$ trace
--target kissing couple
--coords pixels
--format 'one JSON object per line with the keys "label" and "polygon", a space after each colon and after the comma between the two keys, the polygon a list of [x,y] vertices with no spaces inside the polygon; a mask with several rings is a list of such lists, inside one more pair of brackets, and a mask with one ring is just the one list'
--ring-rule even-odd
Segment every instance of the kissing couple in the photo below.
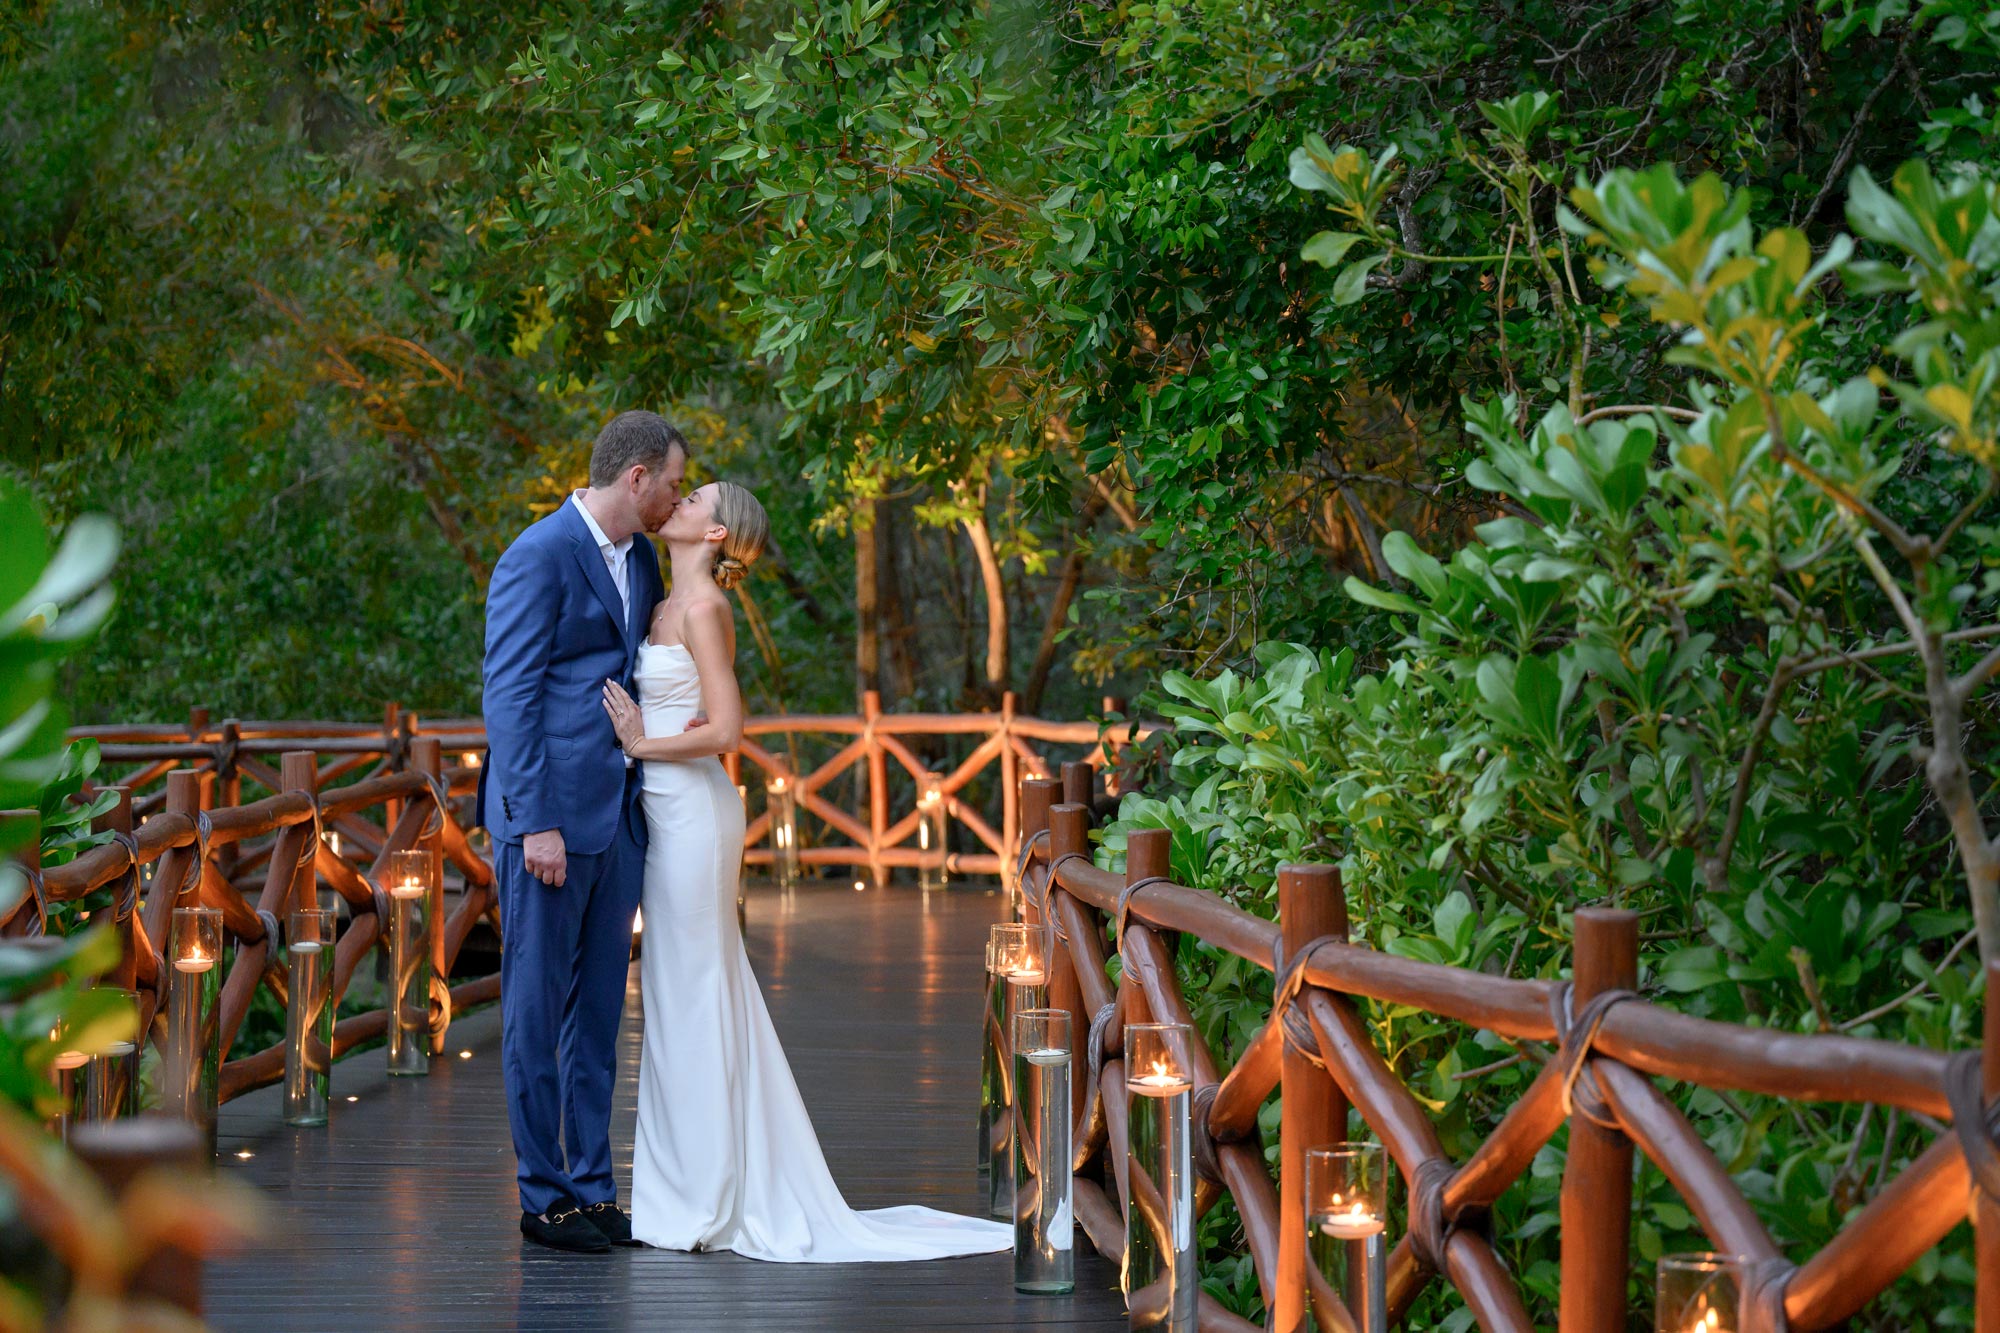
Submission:
{"label": "kissing couple", "polygon": [[[743,947],[736,909],[745,827],[743,801],[718,757],[739,745],[743,720],[730,589],[745,576],[767,542],[767,515],[749,489],[717,480],[682,495],[690,447],[679,432],[653,412],[625,411],[604,426],[593,447],[588,485],[519,535],[498,562],[488,587],[483,701],[490,756],[481,771],[477,820],[492,833],[502,926],[502,1060],[525,1238],[564,1252],[602,1252],[620,1244],[688,1251],[723,1249],[766,1261],[825,1263],[924,1259],[1008,1249],[1010,1227],[913,1206],[851,1211],[833,1180]],[[643,1038],[629,1215],[619,1207],[608,1133],[635,909],[644,903],[641,967]],[[654,542],[667,551],[673,586],[664,585]]]}

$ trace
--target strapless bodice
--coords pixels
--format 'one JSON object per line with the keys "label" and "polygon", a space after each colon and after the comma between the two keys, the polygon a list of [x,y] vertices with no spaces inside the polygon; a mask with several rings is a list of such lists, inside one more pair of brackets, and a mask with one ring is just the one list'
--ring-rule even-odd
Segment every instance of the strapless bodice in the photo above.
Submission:
{"label": "strapless bodice", "polygon": [[641,645],[636,663],[635,676],[646,734],[650,736],[673,735],[683,730],[687,721],[700,711],[701,699],[699,673],[691,653],[684,645],[662,645],[646,642]]}

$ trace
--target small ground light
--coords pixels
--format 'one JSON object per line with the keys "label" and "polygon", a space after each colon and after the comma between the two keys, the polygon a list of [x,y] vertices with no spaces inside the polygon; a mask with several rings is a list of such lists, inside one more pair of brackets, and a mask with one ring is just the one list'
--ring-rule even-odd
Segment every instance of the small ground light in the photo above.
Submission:
{"label": "small ground light", "polygon": [[854,885],[854,890],[857,892],[863,892],[865,889],[865,885],[863,881],[857,880]]}
{"label": "small ground light", "polygon": [[359,1099],[358,1096],[351,1095],[346,1098],[347,1103],[357,1103]]}
{"label": "small ground light", "polygon": [[250,1160],[255,1154],[250,1150],[240,1150],[234,1155],[241,1160]]}
{"label": "small ground light", "polygon": [[473,1058],[473,1052],[470,1050],[462,1050],[458,1053],[461,1060],[468,1060]]}

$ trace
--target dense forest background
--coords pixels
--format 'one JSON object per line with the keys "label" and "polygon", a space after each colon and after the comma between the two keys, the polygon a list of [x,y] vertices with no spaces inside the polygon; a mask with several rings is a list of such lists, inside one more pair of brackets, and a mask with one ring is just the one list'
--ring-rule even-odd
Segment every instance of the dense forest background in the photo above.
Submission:
{"label": "dense forest background", "polygon": [[[79,719],[174,717],[195,702],[235,715],[373,717],[387,698],[430,712],[476,708],[482,580],[507,539],[580,478],[588,438],[611,411],[646,404],[684,423],[704,471],[753,483],[777,517],[777,548],[744,599],[757,708],[846,710],[866,683],[899,708],[971,705],[1010,687],[1046,714],[1081,716],[1169,664],[1197,671],[1244,660],[1257,637],[1378,642],[1370,611],[1339,594],[1341,575],[1392,581],[1380,537],[1401,527],[1444,549],[1494,508],[1463,485],[1459,397],[1508,385],[1535,405],[1568,388],[1543,360],[1555,320],[1535,285],[1407,257],[1364,276],[1381,299],[1342,304],[1299,251],[1324,214],[1285,174],[1300,135],[1398,146],[1406,163],[1390,209],[1410,249],[1440,256],[1505,248],[1498,194],[1451,146],[1481,131],[1475,102],[1537,87],[1557,97],[1548,178],[1665,158],[1749,185],[1768,218],[1831,225],[1851,166],[1981,152],[1992,138],[1986,69],[1949,15],[1917,31],[1901,7],[1755,3],[843,5],[116,4],[14,3],[0,36],[0,449],[57,516],[102,509],[126,530],[118,622],[68,682]],[[1632,396],[1663,374],[1657,333],[1604,325],[1584,380],[1586,395]]]}
{"label": "dense forest background", "polygon": [[[506,540],[579,481],[597,425],[625,406],[664,411],[695,440],[697,473],[747,481],[773,511],[777,547],[743,587],[745,663],[755,709],[846,712],[864,687],[898,709],[990,706],[1008,688],[1045,716],[1086,716],[1113,692],[1178,725],[1097,849],[1112,864],[1130,827],[1171,828],[1175,877],[1269,914],[1278,862],[1338,859],[1361,938],[1404,955],[1517,976],[1561,976],[1576,906],[1614,902],[1642,912],[1644,988],[1688,1013],[1786,1031],[1856,1033],[1952,1050],[1976,1041],[1983,966],[2000,962],[2000,716],[1991,705],[2000,634],[2000,11],[1959,0],[1437,0],[632,4],[45,0],[0,10],[0,459],[58,519],[102,510],[125,531],[115,622],[64,678],[78,718],[375,717],[390,698],[431,714],[477,708],[482,583]],[[1944,1128],[1922,1117],[1680,1091],[1678,1101],[1792,1255],[1820,1246]],[[1535,1074],[1530,1051],[1378,1005],[1372,1031],[1461,1158]],[[1498,1205],[1495,1230],[1540,1315],[1556,1298],[1558,1142]],[[1233,1055],[1270,1008],[1270,975],[1184,939],[1178,964],[1211,1042]],[[1856,1323],[1898,1332],[1961,1327],[1971,1251],[1961,1227]],[[1659,1252],[1703,1243],[1658,1173],[1641,1174],[1633,1309]],[[1258,1291],[1226,1204],[1204,1219],[1205,1283],[1250,1314]],[[1435,1293],[1418,1323],[1460,1333],[1470,1313]]]}

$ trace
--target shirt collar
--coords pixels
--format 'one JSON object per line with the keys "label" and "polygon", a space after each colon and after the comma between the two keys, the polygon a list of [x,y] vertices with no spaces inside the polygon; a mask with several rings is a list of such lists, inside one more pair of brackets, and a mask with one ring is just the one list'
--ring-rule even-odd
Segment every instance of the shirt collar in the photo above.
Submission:
{"label": "shirt collar", "polygon": [[614,543],[606,536],[582,499],[584,492],[580,489],[572,492],[571,499],[586,524],[588,529],[600,550],[613,551],[622,555],[630,549],[633,539],[630,535],[622,541]]}

